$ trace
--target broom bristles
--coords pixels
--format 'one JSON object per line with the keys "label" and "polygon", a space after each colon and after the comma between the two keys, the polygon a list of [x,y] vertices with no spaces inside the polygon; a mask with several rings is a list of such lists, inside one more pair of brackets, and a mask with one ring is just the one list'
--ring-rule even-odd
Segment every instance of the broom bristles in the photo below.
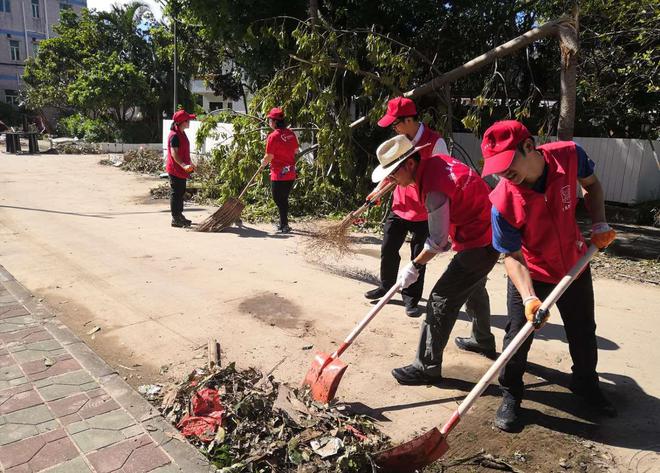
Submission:
{"label": "broom bristles", "polygon": [[319,230],[310,232],[311,237],[306,243],[307,249],[314,253],[333,253],[342,256],[352,251],[351,242],[349,235],[350,229],[353,223],[352,220],[347,219],[337,224],[328,225]]}

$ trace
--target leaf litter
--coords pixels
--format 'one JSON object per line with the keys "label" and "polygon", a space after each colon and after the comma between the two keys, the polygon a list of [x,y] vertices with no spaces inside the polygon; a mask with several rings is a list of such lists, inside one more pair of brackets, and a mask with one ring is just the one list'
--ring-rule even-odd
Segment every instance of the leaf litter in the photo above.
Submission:
{"label": "leaf litter", "polygon": [[350,413],[343,405],[323,405],[313,400],[307,389],[295,388],[274,381],[272,371],[264,375],[254,368],[239,371],[233,363],[223,368],[196,368],[182,383],[163,388],[154,402],[160,402],[160,412],[223,473],[246,472],[296,472],[300,473],[343,472],[375,472],[376,468],[371,459],[372,455],[390,446],[390,442],[369,417]]}

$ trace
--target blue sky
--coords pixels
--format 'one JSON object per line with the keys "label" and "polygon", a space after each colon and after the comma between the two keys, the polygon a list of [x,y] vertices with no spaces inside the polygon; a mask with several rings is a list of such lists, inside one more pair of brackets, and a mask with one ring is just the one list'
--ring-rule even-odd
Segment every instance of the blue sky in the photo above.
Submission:
{"label": "blue sky", "polygon": [[[104,10],[109,10],[113,4],[123,4],[130,3],[131,0],[87,0],[87,5],[89,9]],[[161,7],[157,0],[141,0],[148,5],[149,5],[154,14],[157,19],[160,19],[161,15]]]}

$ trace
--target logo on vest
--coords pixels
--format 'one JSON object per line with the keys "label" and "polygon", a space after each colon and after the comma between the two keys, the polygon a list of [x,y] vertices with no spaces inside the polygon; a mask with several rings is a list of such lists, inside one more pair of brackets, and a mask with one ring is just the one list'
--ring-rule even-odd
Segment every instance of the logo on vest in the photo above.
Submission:
{"label": "logo on vest", "polygon": [[561,193],[561,197],[563,209],[563,211],[569,210],[571,207],[571,190],[570,185],[567,185],[562,187],[560,193]]}

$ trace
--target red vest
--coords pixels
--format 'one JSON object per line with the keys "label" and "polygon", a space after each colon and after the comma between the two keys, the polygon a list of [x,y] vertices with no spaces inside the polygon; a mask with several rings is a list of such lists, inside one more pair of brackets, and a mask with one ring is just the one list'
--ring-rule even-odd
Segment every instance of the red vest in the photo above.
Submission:
{"label": "red vest", "polygon": [[[405,220],[417,222],[427,220],[428,217],[424,202],[419,200],[419,195],[416,186],[409,185],[405,187],[397,186],[393,192],[392,211],[397,215]],[[432,144],[419,152],[422,158],[430,157],[436,142],[442,135],[426,126],[425,126],[419,141],[415,146],[421,146],[428,143]]]}
{"label": "red vest", "polygon": [[190,153],[190,148],[189,141],[185,133],[186,132],[173,130],[168,134],[167,145],[167,151],[166,172],[171,175],[181,178],[186,179],[190,176],[184,169],[175,162],[172,156],[170,142],[173,136],[178,135],[179,139],[178,156],[181,162],[185,164],[191,164]]}
{"label": "red vest", "polygon": [[297,177],[295,165],[295,152],[299,145],[295,133],[287,128],[279,128],[268,134],[266,145],[266,153],[273,154],[273,159],[270,164],[270,179],[273,181],[284,181],[293,180]]}
{"label": "red vest", "polygon": [[490,213],[491,207],[488,197],[490,190],[488,186],[474,170],[457,160],[447,155],[438,154],[430,157],[421,159],[416,175],[416,182],[420,196],[420,201],[425,202],[429,192],[443,192],[450,200],[450,226],[449,233],[452,240],[452,248],[456,251],[460,251],[487,246],[492,243],[492,237]]}
{"label": "red vest", "polygon": [[543,155],[547,166],[547,173],[545,193],[541,194],[527,187],[514,185],[506,179],[502,179],[490,195],[491,202],[505,219],[522,233],[522,251],[532,279],[543,282],[556,284],[586,251],[586,245],[576,222],[575,213],[577,198],[577,169],[578,159],[574,142],[555,142],[537,147]]}

